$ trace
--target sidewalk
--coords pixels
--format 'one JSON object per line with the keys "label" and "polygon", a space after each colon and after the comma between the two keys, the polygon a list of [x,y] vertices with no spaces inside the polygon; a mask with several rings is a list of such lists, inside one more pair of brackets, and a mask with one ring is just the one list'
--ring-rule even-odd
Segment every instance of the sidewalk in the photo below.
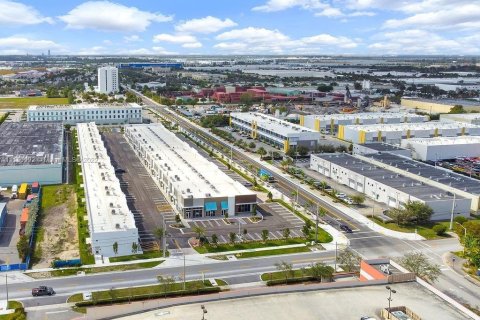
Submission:
{"label": "sidewalk", "polygon": [[[450,252],[443,254],[442,259],[445,265],[446,265],[459,275],[462,276],[472,283],[480,287],[480,281],[475,278],[466,272],[464,271],[463,266],[467,261],[467,260],[457,256]],[[453,258],[455,258],[455,262],[454,263]]]}

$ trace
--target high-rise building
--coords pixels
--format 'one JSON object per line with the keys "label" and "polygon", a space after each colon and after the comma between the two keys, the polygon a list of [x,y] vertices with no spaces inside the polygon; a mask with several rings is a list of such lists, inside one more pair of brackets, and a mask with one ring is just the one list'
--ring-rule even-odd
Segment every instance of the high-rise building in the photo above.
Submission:
{"label": "high-rise building", "polygon": [[119,85],[118,68],[111,66],[106,66],[98,69],[98,92],[107,94],[114,93],[119,91]]}

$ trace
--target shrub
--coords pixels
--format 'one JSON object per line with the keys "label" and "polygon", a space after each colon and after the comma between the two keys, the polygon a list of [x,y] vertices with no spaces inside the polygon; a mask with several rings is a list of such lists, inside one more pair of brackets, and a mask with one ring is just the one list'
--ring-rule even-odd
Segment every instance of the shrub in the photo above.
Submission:
{"label": "shrub", "polygon": [[444,225],[435,225],[433,228],[433,230],[436,234],[440,236],[444,234],[445,234],[445,233],[447,229],[448,228]]}
{"label": "shrub", "polygon": [[456,222],[463,225],[463,223],[467,222],[469,220],[466,217],[462,216],[458,216],[454,218],[454,222]]}

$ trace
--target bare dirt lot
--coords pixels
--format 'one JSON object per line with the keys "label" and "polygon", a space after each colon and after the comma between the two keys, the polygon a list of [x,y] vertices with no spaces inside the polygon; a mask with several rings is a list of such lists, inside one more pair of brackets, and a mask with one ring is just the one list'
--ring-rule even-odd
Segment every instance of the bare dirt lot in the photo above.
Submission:
{"label": "bare dirt lot", "polygon": [[65,260],[79,258],[78,243],[78,232],[76,214],[76,195],[72,186],[66,185],[57,185],[51,186],[43,187],[42,206],[42,210],[39,225],[39,232],[35,252],[35,268],[42,268],[49,267],[53,261],[58,259]]}

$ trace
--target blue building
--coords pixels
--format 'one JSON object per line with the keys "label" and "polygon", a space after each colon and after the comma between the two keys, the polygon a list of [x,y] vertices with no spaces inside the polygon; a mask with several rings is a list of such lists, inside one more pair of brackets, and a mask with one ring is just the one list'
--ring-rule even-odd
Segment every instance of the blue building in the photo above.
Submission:
{"label": "blue building", "polygon": [[153,68],[163,68],[178,69],[182,69],[183,66],[182,63],[142,63],[138,62],[140,63],[120,63],[116,66],[121,69],[128,69],[128,68],[132,69]]}
{"label": "blue building", "polygon": [[0,233],[2,233],[3,229],[4,225],[5,226],[7,214],[7,208],[6,203],[0,203]]}

